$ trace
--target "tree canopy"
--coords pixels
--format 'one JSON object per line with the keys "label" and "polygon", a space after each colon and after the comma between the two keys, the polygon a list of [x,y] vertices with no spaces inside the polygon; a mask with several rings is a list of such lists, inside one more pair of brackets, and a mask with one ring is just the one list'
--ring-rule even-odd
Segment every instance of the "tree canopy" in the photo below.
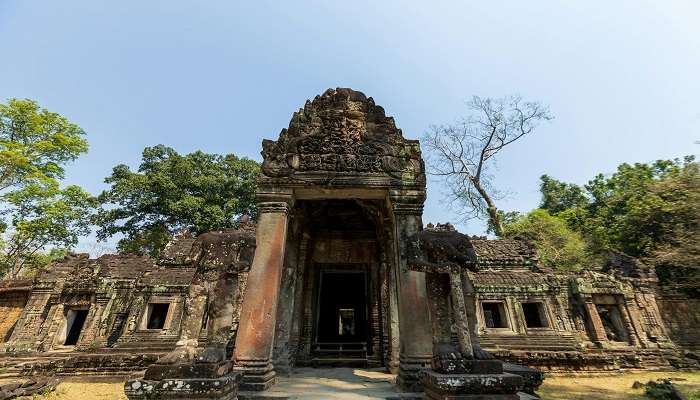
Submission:
{"label": "tree canopy", "polygon": [[538,251],[541,261],[546,267],[567,270],[580,270],[591,261],[586,251],[586,243],[581,234],[571,229],[563,219],[550,215],[545,209],[535,209],[527,214],[509,219],[504,225],[504,236],[522,238],[534,243]]}
{"label": "tree canopy", "polygon": [[161,145],[144,149],[141,163],[137,171],[132,171],[127,165],[117,165],[104,181],[112,187],[99,195],[102,206],[95,218],[98,238],[103,239],[119,234],[125,235],[118,243],[119,251],[157,256],[174,233],[187,229],[195,234],[235,226],[237,216],[244,214],[255,216],[255,190],[259,166],[257,162],[231,154],[224,155],[210,154],[199,151],[184,155],[178,154],[174,149]]}
{"label": "tree canopy", "polygon": [[64,177],[66,165],[88,150],[88,145],[82,129],[59,114],[40,108],[36,101],[11,99],[5,104],[0,104],[0,216],[3,220],[0,224],[0,275],[14,278],[46,265],[51,260],[77,244],[80,236],[90,232],[90,217],[96,199],[75,184],[61,189],[59,181]]}
{"label": "tree canopy", "polygon": [[36,102],[31,100],[9,99],[7,104],[0,104],[0,191],[20,185],[35,182],[51,184],[64,177],[64,166],[88,150],[88,144],[84,137],[85,133],[82,129],[59,114],[40,108]]}
{"label": "tree canopy", "polygon": [[601,254],[609,250],[616,250],[641,259],[656,266],[657,271],[663,282],[700,293],[700,213],[700,166],[691,155],[680,160],[660,160],[650,163],[621,164],[614,173],[608,176],[599,174],[582,187],[557,181],[545,175],[541,179],[542,200],[540,207],[566,222],[570,228],[581,234],[593,253]]}

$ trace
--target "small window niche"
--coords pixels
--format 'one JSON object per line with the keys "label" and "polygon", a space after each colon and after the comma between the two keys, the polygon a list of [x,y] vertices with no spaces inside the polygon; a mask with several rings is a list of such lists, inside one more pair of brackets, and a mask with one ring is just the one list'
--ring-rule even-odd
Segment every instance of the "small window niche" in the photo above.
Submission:
{"label": "small window niche", "polygon": [[525,302],[521,304],[527,328],[547,328],[548,326],[547,320],[545,312],[544,305],[542,302]]}
{"label": "small window niche", "polygon": [[484,319],[484,323],[487,328],[509,328],[508,321],[507,323],[505,308],[503,302],[483,302],[481,303]]}
{"label": "small window niche", "polygon": [[164,329],[169,309],[170,303],[149,303],[147,308],[146,321],[146,329],[151,330],[160,330]]}
{"label": "small window niche", "polygon": [[88,314],[88,309],[69,309],[66,313],[65,335],[64,346],[75,346],[78,342],[79,339]]}

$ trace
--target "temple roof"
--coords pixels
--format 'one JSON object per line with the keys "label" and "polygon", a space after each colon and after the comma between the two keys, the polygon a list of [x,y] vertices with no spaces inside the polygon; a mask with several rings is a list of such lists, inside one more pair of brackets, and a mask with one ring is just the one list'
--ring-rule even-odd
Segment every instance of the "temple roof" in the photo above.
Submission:
{"label": "temple roof", "polygon": [[477,265],[480,267],[494,267],[517,266],[529,267],[537,265],[538,256],[535,247],[527,241],[514,239],[502,239],[492,240],[471,238],[471,242],[477,257]]}

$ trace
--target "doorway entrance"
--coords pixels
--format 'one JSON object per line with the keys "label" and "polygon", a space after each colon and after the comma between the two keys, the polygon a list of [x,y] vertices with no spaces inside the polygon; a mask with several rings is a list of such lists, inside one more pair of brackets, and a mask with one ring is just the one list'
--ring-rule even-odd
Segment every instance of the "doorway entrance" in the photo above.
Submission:
{"label": "doorway entrance", "polygon": [[366,360],[369,329],[367,314],[367,279],[365,271],[319,271],[319,288],[317,305],[316,332],[316,342],[314,348],[316,355],[331,357],[339,361],[338,357],[348,359],[352,358]]}
{"label": "doorway entrance", "polygon": [[66,335],[64,343],[65,346],[72,346],[77,344],[84,324],[89,310],[83,309],[76,309],[74,310],[68,310],[66,317]]}

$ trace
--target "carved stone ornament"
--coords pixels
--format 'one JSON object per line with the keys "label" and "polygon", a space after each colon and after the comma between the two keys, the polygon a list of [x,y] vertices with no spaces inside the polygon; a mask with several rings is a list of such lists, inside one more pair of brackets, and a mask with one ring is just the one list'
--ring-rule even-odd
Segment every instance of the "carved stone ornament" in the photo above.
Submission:
{"label": "carved stone ornament", "polygon": [[373,99],[351,89],[340,88],[327,90],[324,94],[306,102],[304,108],[293,114],[288,128],[282,130],[277,141],[264,140],[262,153],[264,160],[262,166],[263,179],[286,178],[304,180],[303,174],[342,175],[387,175],[395,180],[411,183],[424,180],[424,168],[418,140],[404,140],[401,130],[397,128],[393,118],[386,116],[383,108],[375,104]]}
{"label": "carved stone ornament", "polygon": [[430,226],[412,237],[408,249],[408,265],[409,269],[420,272],[435,273],[459,273],[463,270],[476,270],[476,256],[469,237],[456,231],[450,224],[434,226]]}

